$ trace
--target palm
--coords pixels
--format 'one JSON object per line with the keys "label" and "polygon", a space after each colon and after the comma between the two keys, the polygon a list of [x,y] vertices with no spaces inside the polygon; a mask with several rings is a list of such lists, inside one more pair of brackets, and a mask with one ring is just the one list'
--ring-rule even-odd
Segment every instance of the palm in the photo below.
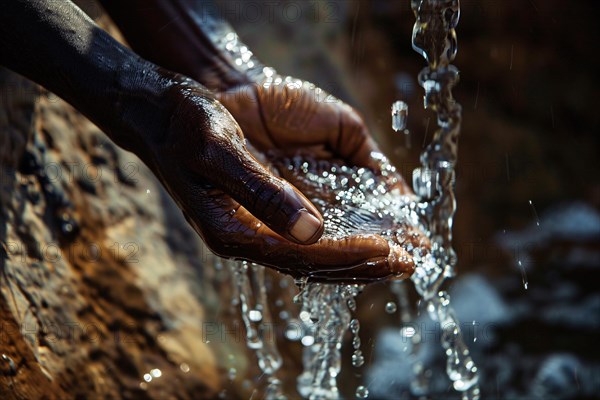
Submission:
{"label": "palm", "polygon": [[[266,265],[294,276],[309,276],[317,280],[370,281],[408,275],[414,266],[402,246],[392,246],[380,236],[372,234],[355,234],[341,241],[327,236],[310,245],[298,244],[270,229],[290,217],[281,211],[281,205],[290,202],[297,190],[287,182],[270,174],[256,159],[249,155],[244,143],[242,132],[227,110],[195,88],[184,88],[165,139],[153,149],[149,164],[179,205],[187,219],[214,252],[222,256],[240,258]],[[292,140],[292,135],[287,135],[277,149],[284,150]],[[261,176],[262,179],[246,181],[247,176]],[[251,137],[257,137],[258,130],[252,130]],[[263,146],[269,144],[266,136]]]}
{"label": "palm", "polygon": [[[232,114],[253,146],[262,152],[286,156],[292,156],[298,153],[305,153],[325,159],[339,159],[348,164],[378,170],[380,166],[378,161],[372,157],[372,153],[379,151],[361,117],[354,109],[308,82],[288,77],[284,78],[274,77],[266,80],[261,84],[246,84],[219,94],[218,98]],[[411,191],[400,178],[403,191]]]}

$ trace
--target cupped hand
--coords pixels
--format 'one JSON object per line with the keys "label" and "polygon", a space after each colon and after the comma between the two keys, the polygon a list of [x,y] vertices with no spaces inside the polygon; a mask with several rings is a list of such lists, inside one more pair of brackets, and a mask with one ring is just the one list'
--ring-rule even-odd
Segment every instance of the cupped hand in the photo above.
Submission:
{"label": "cupped hand", "polygon": [[[325,159],[340,159],[351,166],[367,167],[378,172],[380,168],[380,158],[372,156],[380,152],[362,118],[353,108],[309,82],[290,77],[279,76],[271,69],[265,68],[267,75],[263,76],[260,81],[242,84],[217,93],[217,98],[229,111],[239,124],[250,143],[260,151],[268,154],[275,152],[277,156],[293,156],[299,153],[305,153]],[[410,192],[410,189],[398,175],[398,184],[404,192]]]}
{"label": "cupped hand", "polygon": [[[236,119],[251,144],[269,159],[281,159],[305,154],[307,159],[320,159],[328,163],[336,162],[350,166],[365,167],[373,170],[389,189],[396,189],[400,195],[411,195],[412,191],[401,176],[394,171],[382,171],[382,156],[362,118],[353,108],[307,81],[277,75],[271,69],[265,68],[267,74],[258,82],[246,83],[217,93],[217,97]],[[382,236],[375,234],[351,235],[343,241],[324,238],[316,243],[329,253],[333,260],[341,254],[351,254],[354,248],[366,258],[357,264],[357,256],[352,261],[356,263],[352,268],[348,268],[348,262],[340,263],[338,271],[328,273],[327,279],[346,277],[350,280],[378,280],[400,275],[404,278],[410,275],[412,261],[402,248],[392,248]],[[293,171],[282,171],[287,179],[294,183],[303,193],[312,189],[302,185],[302,179],[294,179]],[[320,275],[320,279],[325,279],[325,266],[320,264],[320,273],[311,272],[312,276]],[[424,236],[421,232],[416,232],[417,240],[422,246]]]}
{"label": "cupped hand", "polygon": [[[178,204],[189,222],[203,238],[210,249],[219,255],[247,260],[269,266],[296,277],[308,276],[315,280],[325,280],[370,281],[409,275],[414,265],[401,246],[390,247],[384,239],[376,235],[357,235],[340,239],[320,238],[323,231],[323,219],[319,212],[299,191],[286,181],[274,175],[248,151],[242,131],[229,112],[202,87],[189,82],[176,86],[170,93],[170,99],[176,103],[167,131],[162,140],[150,146],[146,160]],[[358,117],[345,107],[349,114],[345,117],[335,116],[344,119],[343,126],[354,126],[351,135],[341,133],[343,140],[331,142],[332,149],[340,149],[348,158],[367,157],[372,145],[369,138],[352,122]],[[327,131],[322,128],[319,139],[300,138],[296,141],[280,132],[275,135],[280,150],[293,143],[300,145],[319,145],[328,140]],[[330,123],[334,120],[323,112],[316,112]],[[255,142],[257,131],[248,127]],[[275,143],[265,140],[265,145]]]}

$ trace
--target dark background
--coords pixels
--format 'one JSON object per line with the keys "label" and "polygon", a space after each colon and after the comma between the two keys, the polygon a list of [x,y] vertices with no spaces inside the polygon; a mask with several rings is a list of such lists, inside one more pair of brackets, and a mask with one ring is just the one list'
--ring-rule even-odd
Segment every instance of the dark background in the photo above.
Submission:
{"label": "dark background", "polygon": [[[600,183],[597,172],[599,118],[595,98],[600,89],[595,55],[600,23],[595,22],[597,5],[592,1],[569,3],[554,1],[483,1],[461,1],[461,18],[457,29],[459,49],[455,64],[461,72],[461,80],[454,92],[464,111],[464,121],[460,144],[457,190],[459,208],[455,228],[457,247],[462,243],[485,243],[498,230],[523,228],[535,218],[528,200],[533,202],[538,213],[559,202],[579,199],[600,207]],[[427,129],[429,114],[422,110],[422,92],[415,79],[425,62],[411,47],[410,41],[414,17],[408,1],[375,1],[306,2],[300,10],[297,2],[281,2],[268,13],[269,7],[261,2],[221,2],[222,13],[233,23],[242,38],[262,61],[284,73],[311,80],[360,110],[386,153],[407,176],[416,165],[424,143],[428,143],[435,121],[431,120]],[[395,135],[391,129],[389,107],[396,98],[408,102],[412,149],[405,149],[402,135]],[[470,257],[461,257],[461,268],[469,269],[482,262]]]}
{"label": "dark background", "polygon": [[[598,398],[600,367],[595,341],[600,331],[600,299],[597,288],[600,264],[598,146],[599,116],[596,97],[600,92],[596,51],[599,37],[598,7],[595,1],[568,2],[551,0],[473,1],[461,1],[461,17],[458,27],[458,53],[454,63],[461,72],[461,79],[453,94],[463,106],[463,127],[460,143],[456,190],[458,205],[454,228],[455,246],[459,254],[458,277],[450,285],[460,319],[484,321],[494,333],[471,344],[475,361],[480,365],[484,398]],[[270,10],[266,2],[219,2],[221,10],[259,59],[283,73],[310,80],[357,108],[364,116],[378,142],[408,180],[436,122],[422,107],[422,92],[415,79],[425,62],[410,46],[414,17],[408,1],[376,1],[280,2]],[[410,366],[378,357],[378,347],[394,346],[393,340],[380,335],[381,331],[398,328],[398,317],[383,312],[385,302],[395,299],[391,293],[374,284],[359,299],[364,348],[371,367],[372,395],[388,398],[410,397],[408,386],[388,378],[372,383],[382,364],[397,374]],[[404,137],[391,131],[390,104],[399,98],[409,104],[410,149],[405,146]],[[440,398],[453,396],[443,378],[443,356],[422,356],[435,362],[433,384]],[[349,398],[363,375],[349,366],[343,369],[342,387]]]}

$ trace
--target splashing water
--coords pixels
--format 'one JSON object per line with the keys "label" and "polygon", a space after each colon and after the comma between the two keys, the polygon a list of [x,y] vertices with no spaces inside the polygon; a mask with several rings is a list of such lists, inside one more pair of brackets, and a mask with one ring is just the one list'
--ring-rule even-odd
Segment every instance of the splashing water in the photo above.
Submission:
{"label": "splashing water", "polygon": [[[238,298],[242,317],[246,330],[246,345],[254,351],[257,357],[259,367],[267,379],[267,386],[265,390],[265,398],[272,400],[285,400],[286,396],[282,392],[281,382],[276,375],[282,364],[282,358],[276,346],[275,337],[266,337],[274,333],[268,328],[272,326],[266,291],[264,267],[254,264],[250,264],[244,261],[239,262],[231,260],[226,260],[232,273],[234,284],[236,288],[235,292]],[[230,380],[235,379],[235,371],[230,371]]]}
{"label": "splashing water", "polygon": [[[455,30],[460,12],[458,0],[412,0],[411,5],[416,17],[412,40],[413,48],[425,58],[429,65],[419,73],[419,83],[425,90],[425,107],[436,112],[438,129],[429,145],[421,155],[421,167],[413,171],[413,187],[417,197],[401,193],[397,188],[402,179],[382,155],[377,155],[383,167],[381,177],[364,168],[352,168],[332,162],[297,157],[272,162],[281,175],[303,191],[321,211],[325,222],[324,236],[339,238],[354,234],[371,233],[381,235],[393,246],[402,246],[414,261],[415,271],[411,279],[430,317],[442,326],[442,346],[447,357],[447,372],[455,390],[463,393],[463,399],[479,399],[477,368],[469,354],[447,292],[440,289],[445,280],[453,276],[457,258],[452,246],[452,224],[456,207],[454,186],[458,139],[461,121],[461,108],[452,97],[452,88],[458,80],[458,70],[450,64],[456,55],[457,43]],[[353,335],[353,365],[358,368],[364,364],[358,333],[361,325],[351,316],[356,307],[356,296],[362,291],[363,285],[315,283],[306,279],[298,283],[301,289],[294,301],[301,303],[300,319],[303,330],[285,335],[291,340],[300,340],[304,348],[303,358],[304,372],[298,377],[297,388],[302,397],[313,399],[336,399],[340,397],[336,380],[341,368],[341,349],[343,336],[348,329]],[[255,351],[261,369],[270,382],[265,392],[265,399],[285,399],[277,374],[282,362],[274,340],[265,340],[263,328],[269,319],[263,267],[228,260],[236,288],[236,301],[240,306],[247,333],[247,346]],[[279,77],[274,70],[263,66],[232,32],[222,32],[218,36],[217,46],[229,53],[238,68],[266,83]],[[403,326],[413,320],[405,282],[393,282],[391,287],[398,300]],[[428,394],[428,376],[424,364],[415,363],[412,393],[419,396]],[[392,122],[394,131],[404,130],[408,113],[405,103],[397,102],[392,107]],[[404,326],[401,332],[412,341],[411,354],[417,354],[422,336],[416,328]],[[428,250],[410,240],[415,231],[424,232],[432,245]],[[356,398],[368,398],[368,387],[360,386],[355,391]],[[385,309],[395,312],[395,304]]]}
{"label": "splashing water", "polygon": [[408,112],[408,108],[407,104],[401,101],[397,101],[393,103],[391,110],[392,116],[392,129],[396,132],[406,129],[406,121]]}
{"label": "splashing water", "polygon": [[302,320],[305,325],[305,337],[314,337],[314,342],[309,346],[305,346],[303,356],[304,371],[298,378],[297,386],[299,394],[308,399],[339,399],[339,394],[336,378],[341,369],[341,352],[342,338],[348,327],[353,325],[358,333],[358,320],[351,320],[351,313],[355,308],[355,298],[362,289],[360,285],[337,285],[314,283],[308,283],[302,294],[302,314],[308,314],[310,318]]}
{"label": "splashing water", "polygon": [[[351,168],[330,162],[310,160],[305,156],[274,162],[283,177],[302,190],[313,203],[322,211],[325,227],[323,236],[337,238],[359,233],[377,234],[388,240],[390,246],[402,246],[416,263],[429,259],[421,247],[414,245],[414,232],[421,228],[418,203],[413,195],[402,195],[397,186],[401,178],[382,155],[375,155],[382,164],[382,177],[365,168]],[[327,284],[308,281],[298,299],[302,304],[300,318],[305,325],[305,337],[310,337],[311,346],[305,347],[303,361],[305,370],[298,380],[298,390],[302,396],[311,399],[338,399],[339,395],[336,380],[341,367],[341,347],[344,333],[349,330],[353,337],[352,365],[359,369],[365,361],[360,347],[361,343],[359,335],[360,325],[358,320],[352,318],[352,312],[356,310],[356,297],[362,290],[362,285]],[[369,393],[366,389],[359,393]]]}
{"label": "splashing water", "polygon": [[456,205],[454,190],[455,166],[458,154],[457,147],[463,108],[452,98],[452,89],[458,80],[458,71],[451,63],[456,56],[457,48],[456,28],[460,14],[459,0],[412,0],[411,5],[416,18],[412,37],[413,48],[425,58],[429,65],[419,73],[419,82],[425,91],[424,103],[426,109],[432,109],[437,115],[438,129],[429,145],[421,155],[421,167],[414,172],[413,183],[416,194],[428,202],[423,216],[432,242],[431,259],[419,265],[411,278],[419,295],[425,300],[428,312],[431,318],[440,322],[442,329],[442,345],[447,355],[447,373],[453,384],[454,389],[463,393],[463,399],[478,399],[480,391],[478,385],[478,371],[462,338],[462,334],[447,292],[438,290],[445,279],[454,275],[456,255],[452,247],[452,226]]}

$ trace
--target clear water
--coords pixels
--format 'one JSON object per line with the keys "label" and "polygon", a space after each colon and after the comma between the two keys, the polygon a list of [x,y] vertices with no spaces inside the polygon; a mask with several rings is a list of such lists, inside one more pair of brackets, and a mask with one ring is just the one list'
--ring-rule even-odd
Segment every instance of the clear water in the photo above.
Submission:
{"label": "clear water", "polygon": [[[272,400],[283,400],[287,398],[283,393],[281,381],[276,375],[282,364],[282,359],[271,331],[272,323],[266,291],[264,267],[242,261],[226,260],[230,269],[235,287],[234,293],[239,302],[242,319],[246,329],[246,344],[257,356],[259,368],[266,377],[267,385],[264,398]],[[230,368],[229,373],[230,380],[235,379],[236,371]],[[264,336],[269,333],[269,338]]]}
{"label": "clear water", "polygon": [[[458,322],[451,308],[448,293],[439,290],[442,283],[450,274],[448,264],[435,258],[433,253],[447,254],[433,245],[431,251],[413,246],[412,242],[404,239],[411,229],[420,229],[431,235],[426,227],[428,203],[419,201],[413,196],[403,195],[391,188],[397,181],[395,169],[381,157],[386,176],[377,176],[367,169],[350,168],[333,163],[296,158],[274,162],[275,165],[285,165],[287,170],[281,174],[295,176],[294,181],[322,211],[325,221],[325,236],[340,237],[355,233],[375,233],[384,237],[394,246],[402,245],[415,261],[416,269],[411,279],[422,299],[430,316],[443,326],[442,345],[448,358],[447,371],[455,389],[465,393],[466,398],[477,398],[472,392],[476,389],[477,370],[463,341]],[[336,399],[340,397],[337,380],[341,367],[341,350],[343,337],[348,330],[352,335],[352,365],[359,369],[365,362],[360,346],[360,322],[351,315],[356,309],[356,298],[364,286],[320,283],[306,279],[297,282],[301,290],[294,300],[302,305],[299,316],[303,329],[285,335],[291,340],[299,340],[304,347],[303,356],[304,371],[297,379],[297,390],[303,397],[311,399]],[[281,358],[273,341],[266,341],[261,338],[261,324],[265,323],[269,314],[262,267],[241,262],[230,261],[242,316],[247,332],[247,345],[256,352],[260,368],[269,378],[268,399],[285,398],[281,390],[281,384],[276,374],[281,365]],[[391,288],[397,295],[403,324],[412,321],[413,317],[404,282],[393,282]],[[424,365],[415,365],[416,378],[414,388],[415,394],[427,394]],[[413,352],[418,349],[419,333],[413,329],[402,333],[414,340]],[[396,303],[389,303],[384,310],[389,313],[396,313]],[[369,394],[366,386],[356,397],[363,398]],[[251,280],[259,282],[252,287]]]}
{"label": "clear water", "polygon": [[[413,174],[413,186],[416,194],[427,203],[424,224],[432,241],[430,258],[417,267],[415,274],[411,277],[417,291],[425,303],[429,316],[435,321],[439,321],[442,331],[441,343],[447,357],[446,372],[456,390],[463,393],[463,399],[479,399],[478,371],[463,340],[458,321],[450,304],[448,292],[439,290],[444,280],[454,275],[454,267],[457,261],[452,245],[452,227],[456,204],[454,192],[455,174],[454,168],[458,155],[458,140],[463,109],[452,97],[452,88],[458,81],[458,71],[451,63],[457,54],[457,38],[455,30],[459,20],[460,8],[458,0],[412,0],[411,5],[416,18],[412,40],[413,48],[424,57],[429,65],[419,73],[419,83],[425,89],[424,106],[436,113],[438,127],[430,144],[421,155],[421,167]],[[419,390],[427,391],[424,368],[417,364],[416,382],[423,382]]]}
{"label": "clear water", "polygon": [[302,292],[302,314],[310,317],[301,319],[305,327],[305,337],[311,337],[315,340],[309,341],[310,345],[304,347],[303,354],[304,371],[297,379],[297,389],[301,396],[310,399],[336,399],[340,397],[336,379],[341,369],[341,353],[342,339],[349,326],[353,326],[355,331],[358,332],[358,321],[351,318],[351,313],[355,308],[355,298],[361,290],[360,285],[337,285],[314,283],[308,283]]}
{"label": "clear water", "polygon": [[[394,168],[380,155],[384,167],[382,176],[377,176],[370,171],[323,161],[300,158],[273,161],[280,173],[303,191],[322,212],[325,222],[325,236],[342,237],[358,233],[372,233],[382,235],[393,246],[402,246],[414,260],[416,268],[411,280],[430,317],[439,322],[443,329],[441,343],[447,357],[447,373],[455,389],[463,394],[463,399],[479,399],[478,371],[462,338],[462,334],[447,292],[440,289],[445,280],[453,275],[457,260],[452,245],[452,226],[455,209],[454,184],[457,148],[461,119],[461,107],[452,97],[451,90],[458,80],[458,70],[450,64],[456,55],[457,43],[455,30],[460,12],[458,0],[412,0],[411,5],[416,17],[412,40],[413,47],[429,64],[419,75],[419,83],[425,90],[424,105],[436,113],[438,128],[430,144],[421,155],[421,167],[413,172],[413,188],[417,196],[401,195],[395,187],[400,180]],[[284,333],[289,340],[300,341],[304,347],[303,359],[304,371],[297,379],[297,390],[306,399],[336,399],[340,397],[337,380],[341,367],[341,349],[343,336],[349,329],[353,338],[353,367],[360,368],[364,363],[359,339],[360,322],[351,316],[356,307],[356,298],[362,289],[361,285],[326,284],[303,280],[297,282],[301,292],[294,298],[302,307],[299,317],[304,330]],[[283,362],[273,339],[269,342],[262,337],[262,327],[270,317],[262,267],[241,262],[228,261],[234,277],[236,296],[247,332],[247,346],[257,354],[259,366],[268,379],[265,399],[285,399],[277,374]],[[276,76],[276,71],[262,65],[232,31],[219,31],[215,38],[217,45],[231,56],[233,62],[241,70],[267,82]],[[415,317],[406,290],[407,282],[393,282],[390,287],[397,297],[402,325],[411,322]],[[412,395],[424,396],[428,395],[428,376],[426,366],[415,362]],[[392,128],[396,131],[405,130],[408,109],[402,101],[392,105]],[[404,326],[401,333],[412,340],[412,352],[417,353],[421,336],[415,327]],[[431,242],[430,248],[415,247],[409,237],[417,230],[424,232]],[[358,386],[355,392],[356,398],[365,399],[369,394],[368,387]],[[396,303],[386,305],[386,313],[396,313]]]}
{"label": "clear water", "polygon": [[406,103],[402,101],[397,101],[392,104],[391,112],[392,116],[392,129],[396,132],[403,130],[406,128],[408,112],[408,107]]}

